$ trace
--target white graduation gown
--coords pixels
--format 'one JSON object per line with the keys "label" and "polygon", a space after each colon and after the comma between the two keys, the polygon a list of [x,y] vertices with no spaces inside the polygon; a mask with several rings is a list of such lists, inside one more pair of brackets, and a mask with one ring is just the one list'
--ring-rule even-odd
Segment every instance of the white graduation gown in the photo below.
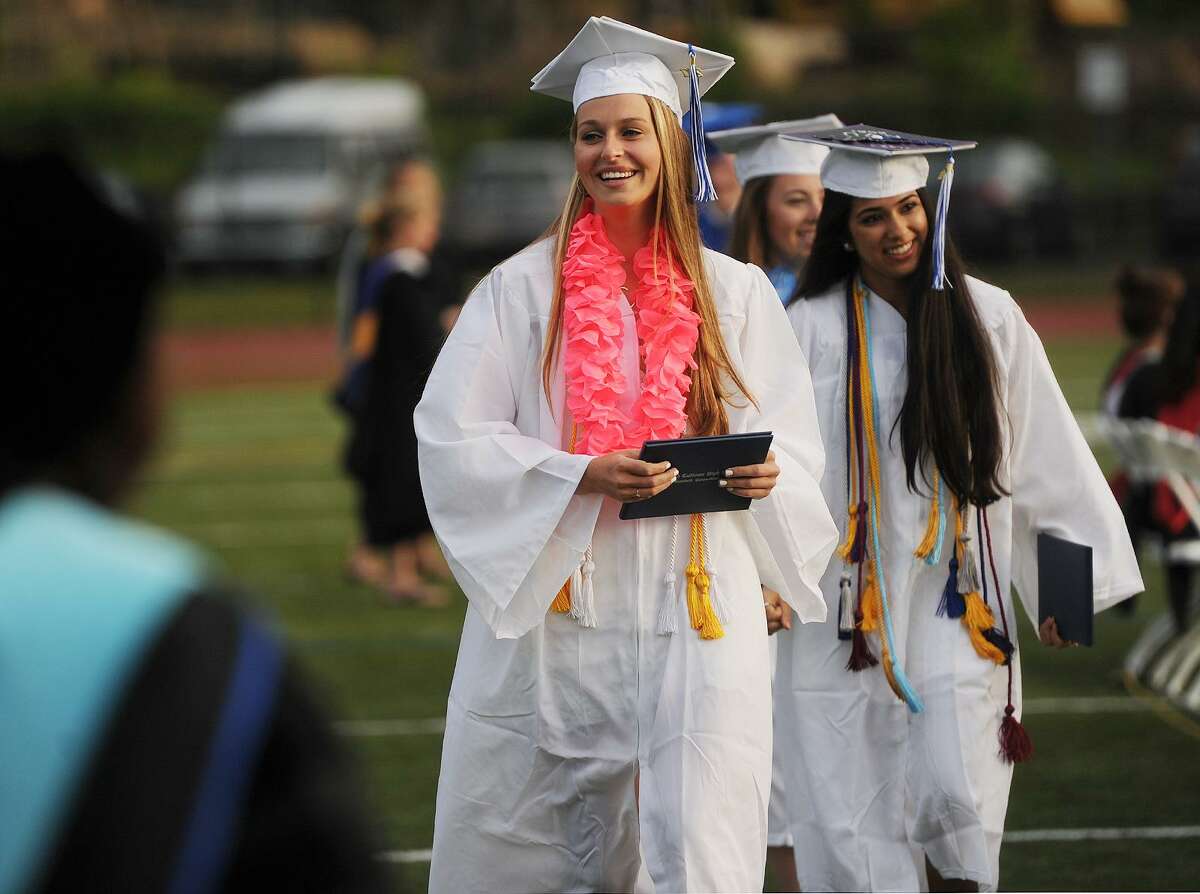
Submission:
{"label": "white graduation gown", "polygon": [[[415,415],[423,490],[435,532],[469,603],[449,702],[437,801],[430,885],[432,892],[632,890],[639,870],[639,845],[657,891],[752,890],[762,886],[772,746],[770,679],[760,582],[784,594],[802,622],[823,620],[826,609],[817,584],[836,542],[836,529],[818,488],[824,462],[807,368],[774,291],[762,271],[713,252],[705,253],[725,345],[757,401],[730,408],[730,431],[772,430],[780,477],[773,493],[744,512],[708,516],[712,566],[733,615],[723,638],[705,642],[688,626],[685,601],[677,600],[678,631],[670,637],[656,633],[673,528],[671,519],[620,521],[615,501],[574,493],[590,457],[567,454],[562,373],[552,381],[553,403],[544,397],[541,362],[553,283],[551,243],[545,240],[499,265],[475,289],[435,366]],[[591,542],[598,627],[588,628],[547,609]],[[622,364],[634,400],[639,379],[635,319],[627,306]],[[688,556],[688,523],[680,519],[675,569],[680,582]],[[634,796],[634,776],[640,769],[640,811]]]}
{"label": "white graduation gown", "polygon": [[[845,670],[850,644],[836,637],[841,558],[834,556],[820,584],[829,608],[828,622],[795,629],[782,641],[776,680],[777,748],[785,766],[790,824],[803,891],[918,890],[925,879],[922,851],[943,876],[974,880],[986,891],[997,887],[999,854],[1012,770],[998,755],[998,728],[1007,699],[1007,669],[977,656],[961,623],[935,614],[947,576],[954,525],[949,523],[940,564],[932,568],[912,556],[925,532],[930,500],[908,492],[898,431],[882,451],[882,552],[896,636],[896,653],[926,708],[916,716],[891,693],[880,666],[856,673]],[[1094,547],[1094,604],[1098,612],[1143,588],[1123,518],[1058,386],[1039,339],[1007,292],[969,277],[969,290],[996,353],[1007,448],[1001,474],[1011,495],[988,508],[997,572],[1014,641],[1017,635],[1010,582],[1031,618],[1037,618],[1036,534],[1043,530]],[[844,534],[847,514],[845,397],[846,319],[843,283],[821,298],[794,301],[788,313],[809,363],[828,460],[821,487]],[[900,314],[877,295],[868,294],[881,437],[892,431],[906,391],[906,326]],[[1014,654],[1014,703],[1020,716],[1020,662]],[[983,547],[972,510],[970,533],[981,556]]]}

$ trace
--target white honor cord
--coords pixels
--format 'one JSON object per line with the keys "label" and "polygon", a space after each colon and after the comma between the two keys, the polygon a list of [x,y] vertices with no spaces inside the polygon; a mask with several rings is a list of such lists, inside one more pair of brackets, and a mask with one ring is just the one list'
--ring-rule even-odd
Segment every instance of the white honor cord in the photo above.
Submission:
{"label": "white honor cord", "polygon": [[677,516],[672,516],[671,542],[658,621],[658,635],[671,636],[677,631],[677,605],[678,597],[677,578],[675,568],[677,548],[679,520]]}

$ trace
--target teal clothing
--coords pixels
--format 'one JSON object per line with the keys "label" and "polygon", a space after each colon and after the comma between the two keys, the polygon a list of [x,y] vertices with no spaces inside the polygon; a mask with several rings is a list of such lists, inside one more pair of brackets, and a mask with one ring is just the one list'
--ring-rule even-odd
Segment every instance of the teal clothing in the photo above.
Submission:
{"label": "teal clothing", "polygon": [[780,265],[766,271],[771,284],[776,290],[785,307],[791,302],[798,280],[798,271],[789,266]]}
{"label": "teal clothing", "polygon": [[118,517],[78,497],[50,488],[29,488],[10,494],[0,505],[0,745],[0,891],[22,891],[31,881],[63,818],[99,735],[140,658],[173,611],[202,579],[203,562],[191,548],[172,537]]}

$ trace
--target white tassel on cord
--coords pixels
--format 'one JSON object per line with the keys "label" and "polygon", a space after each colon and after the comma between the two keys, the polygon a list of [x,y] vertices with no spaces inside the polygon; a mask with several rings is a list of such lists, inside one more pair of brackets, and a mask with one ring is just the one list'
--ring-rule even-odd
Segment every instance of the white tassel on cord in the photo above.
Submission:
{"label": "white tassel on cord", "polygon": [[704,571],[709,580],[709,596],[716,616],[723,626],[730,626],[732,619],[731,609],[722,587],[718,586],[716,575],[709,563],[712,542],[708,530],[707,516],[701,513],[701,522],[706,547]]}
{"label": "white tassel on cord", "polygon": [[678,535],[678,516],[673,516],[672,521],[671,543],[666,574],[664,578],[664,591],[662,595],[658,623],[658,634],[664,636],[671,636],[677,631],[678,597],[677,578],[675,569]]}
{"label": "white tassel on cord", "polygon": [[957,592],[963,595],[975,592],[980,592],[981,588],[978,575],[977,564],[974,551],[971,545],[971,537],[965,533],[962,538],[963,554],[958,568],[957,585]]}
{"label": "white tassel on cord", "polygon": [[585,553],[582,569],[582,607],[579,622],[580,626],[587,628],[595,628],[598,624],[595,602],[593,579],[595,566],[590,545]]}
{"label": "white tassel on cord", "polygon": [[852,638],[855,624],[853,594],[851,584],[851,577],[848,570],[844,570],[841,575],[839,585],[839,607],[838,638],[844,640],[848,640]]}
{"label": "white tassel on cord", "polygon": [[570,579],[571,605],[569,612],[569,616],[578,623],[582,623],[584,607],[583,602],[583,579],[582,570],[583,560],[575,569]]}

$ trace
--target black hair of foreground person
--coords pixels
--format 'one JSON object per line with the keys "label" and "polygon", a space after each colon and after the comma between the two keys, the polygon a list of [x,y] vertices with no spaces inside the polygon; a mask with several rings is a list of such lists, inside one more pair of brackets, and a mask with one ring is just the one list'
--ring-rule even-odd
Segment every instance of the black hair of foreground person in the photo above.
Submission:
{"label": "black hair of foreground person", "polygon": [[[908,387],[895,427],[899,429],[909,488],[916,491],[918,474],[930,459],[959,501],[985,506],[1006,494],[1000,479],[1002,448],[996,364],[992,349],[973,303],[964,297],[969,294],[963,264],[948,233],[945,242],[945,269],[951,288],[942,293],[932,289],[932,237],[926,241],[917,270],[912,276],[907,331]],[[847,249],[852,197],[827,189],[813,247],[796,294],[805,299],[821,295],[858,270],[858,255]],[[935,208],[926,188],[916,190],[930,222],[935,220]]]}
{"label": "black hair of foreground person", "polygon": [[0,891],[387,891],[351,770],[327,720],[313,704],[276,632],[234,603],[209,576],[206,562],[184,542],[121,517],[113,508],[127,494],[155,441],[160,413],[152,345],[155,294],[164,271],[163,253],[146,229],[108,207],[78,170],[59,156],[0,156],[0,294],[0,355],[3,368],[5,424],[0,428],[0,649],[5,667],[0,676],[0,791]]}

